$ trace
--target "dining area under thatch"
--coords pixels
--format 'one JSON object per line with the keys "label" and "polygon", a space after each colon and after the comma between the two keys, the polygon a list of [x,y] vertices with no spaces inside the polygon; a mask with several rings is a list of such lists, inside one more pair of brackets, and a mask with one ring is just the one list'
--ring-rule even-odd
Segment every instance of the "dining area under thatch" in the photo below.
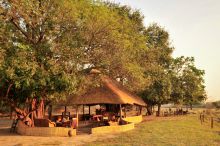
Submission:
{"label": "dining area under thatch", "polygon": [[[90,128],[90,134],[91,132],[91,128],[101,127],[106,126],[110,126],[125,125],[132,121],[131,119],[128,123],[125,119],[128,118],[126,112],[133,109],[134,105],[136,108],[136,113],[133,117],[141,115],[142,107],[146,107],[146,103],[139,97],[133,94],[126,89],[116,81],[113,80],[106,76],[101,76],[102,85],[98,87],[90,89],[84,94],[80,96],[76,96],[72,95],[68,96],[66,101],[59,104],[65,107],[61,117],[68,117],[69,120],[73,117],[76,121],[76,128],[79,131],[84,128]],[[66,109],[67,106],[75,106],[75,114],[70,114]],[[73,115],[71,118],[70,115]]]}

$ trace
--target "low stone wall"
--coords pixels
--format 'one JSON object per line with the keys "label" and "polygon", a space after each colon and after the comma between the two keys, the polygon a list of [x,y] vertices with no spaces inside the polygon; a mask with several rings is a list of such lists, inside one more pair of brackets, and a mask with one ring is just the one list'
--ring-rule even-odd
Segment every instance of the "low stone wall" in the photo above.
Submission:
{"label": "low stone wall", "polygon": [[92,128],[91,133],[94,134],[108,133],[121,132],[122,132],[134,129],[134,123],[130,123],[125,125],[111,126],[107,126]]}
{"label": "low stone wall", "polygon": [[22,135],[33,136],[56,136],[65,137],[69,136],[68,134],[71,129],[71,135],[74,136],[76,135],[76,129],[61,127],[30,127],[26,126],[23,122],[19,121],[17,127],[17,133]]}
{"label": "low stone wall", "polygon": [[122,132],[134,129],[134,124],[142,122],[142,115],[138,116],[136,116],[124,118],[122,119],[124,120],[128,122],[129,122],[129,124],[123,125],[111,126],[107,126],[92,128],[91,133],[94,134],[107,133]]}
{"label": "low stone wall", "polygon": [[136,116],[123,118],[123,120],[128,121],[126,122],[136,123],[134,124],[142,122],[143,119],[141,114],[140,116]]}

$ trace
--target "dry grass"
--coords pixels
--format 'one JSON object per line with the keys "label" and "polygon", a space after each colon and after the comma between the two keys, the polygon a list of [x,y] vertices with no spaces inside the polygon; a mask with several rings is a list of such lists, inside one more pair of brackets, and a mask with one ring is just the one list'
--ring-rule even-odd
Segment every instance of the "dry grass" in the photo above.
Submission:
{"label": "dry grass", "polygon": [[209,117],[212,116],[216,119],[220,118],[220,111],[214,111],[212,110],[206,111],[206,122],[201,125],[199,118],[199,113],[205,109],[200,109],[191,113],[198,113],[185,116],[173,117],[164,117],[158,118],[152,117],[148,117],[141,123],[136,125],[135,129],[130,131],[118,134],[114,134],[90,135],[80,135],[73,137],[45,137],[23,136],[9,133],[7,127],[11,123],[7,120],[0,120],[0,146],[10,146],[14,145],[21,146],[35,146],[46,145],[73,146],[77,145],[94,146],[214,146],[220,145],[220,123],[215,121],[213,130],[210,127],[210,122]]}
{"label": "dry grass", "polygon": [[91,143],[85,144],[88,146],[215,146],[220,145],[220,123],[215,123],[213,130],[210,127],[210,121],[206,121],[202,126],[198,118],[198,114],[193,114],[195,115],[191,115],[174,118],[164,118],[166,119],[159,118],[159,119],[141,123],[141,124],[137,125],[136,129],[131,131],[119,134],[116,138],[108,139],[109,140],[98,141]]}

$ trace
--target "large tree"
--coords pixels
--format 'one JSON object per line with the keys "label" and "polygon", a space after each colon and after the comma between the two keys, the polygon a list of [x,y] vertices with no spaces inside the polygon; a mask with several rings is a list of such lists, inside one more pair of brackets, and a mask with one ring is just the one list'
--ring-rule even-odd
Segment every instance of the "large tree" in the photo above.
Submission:
{"label": "large tree", "polygon": [[[70,1],[38,1],[14,0],[10,1],[4,0],[0,5],[1,13],[0,24],[1,22],[0,37],[1,41],[0,48],[4,58],[1,62],[0,74],[1,78],[0,86],[2,99],[7,102],[18,112],[26,116],[28,114],[18,108],[19,103],[24,103],[28,99],[52,99],[50,98],[65,96],[66,92],[71,93],[75,93],[80,76],[77,71],[77,65],[80,59],[80,50],[76,44],[69,42],[70,39],[75,37],[74,33],[76,26],[76,21],[77,17],[74,12],[75,5]],[[32,111],[36,109],[36,107],[32,107]]]}
{"label": "large tree", "polygon": [[[86,1],[76,0],[78,1],[64,0],[45,1],[15,0],[4,0],[1,4],[1,25],[0,33],[1,45],[0,45],[2,57],[0,58],[1,64],[0,68],[1,80],[0,86],[1,90],[1,97],[11,105],[17,111],[27,114],[17,108],[18,104],[26,101],[33,102],[31,99],[45,99],[56,100],[60,97],[64,97],[68,94],[74,93],[79,94],[85,90],[87,86],[96,85],[85,76],[86,71],[92,68],[98,68],[102,73],[107,74],[113,78],[119,78],[122,82],[126,82],[127,86],[134,90],[138,88],[144,80],[143,75],[143,69],[141,65],[141,54],[146,51],[145,38],[141,33],[137,26],[133,25],[138,22],[130,18],[127,13],[109,6],[102,2]],[[130,10],[129,14],[134,14]]]}
{"label": "large tree", "polygon": [[93,5],[91,9],[86,8],[88,13],[84,13],[85,20],[85,24],[82,30],[84,47],[83,48],[85,51],[85,57],[90,67],[99,69],[99,70],[115,79],[120,79],[121,82],[130,89],[134,91],[142,87],[145,81],[143,71],[143,67],[141,64],[141,56],[147,49],[145,42],[145,37],[143,36],[139,27],[143,27],[143,19],[140,14],[140,19],[134,19],[138,13],[137,11],[132,12],[130,8],[126,6],[122,7],[116,4],[109,3],[105,3],[102,5]]}
{"label": "large tree", "polygon": [[156,24],[151,24],[144,32],[144,34],[146,38],[146,44],[149,49],[147,53],[144,57],[143,60],[145,63],[145,77],[149,79],[150,80],[150,84],[146,86],[145,90],[141,91],[141,95],[143,98],[148,104],[148,114],[152,114],[151,107],[156,104],[158,105],[158,114],[160,114],[160,108],[161,104],[167,103],[170,99],[171,85],[169,70],[170,65],[172,61],[172,57],[171,54],[173,50],[173,48],[170,43],[169,36],[168,32],[164,30],[165,29]]}
{"label": "large tree", "polygon": [[174,59],[172,65],[171,64],[172,82],[172,86],[173,84],[172,90],[171,97],[171,102],[182,105],[184,104],[192,106],[192,104],[198,103],[203,101],[206,99],[206,95],[203,76],[205,72],[204,71],[197,68],[196,67],[194,63],[194,58],[192,57],[185,57],[181,56]]}

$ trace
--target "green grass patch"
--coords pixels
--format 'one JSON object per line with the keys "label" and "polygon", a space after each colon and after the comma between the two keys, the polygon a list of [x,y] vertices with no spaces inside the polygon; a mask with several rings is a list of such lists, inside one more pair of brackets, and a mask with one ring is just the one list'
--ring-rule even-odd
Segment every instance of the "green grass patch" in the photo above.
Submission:
{"label": "green grass patch", "polygon": [[117,134],[117,137],[111,139],[107,139],[86,144],[88,146],[215,146],[220,145],[220,128],[219,123],[215,123],[213,130],[210,127],[210,122],[208,121],[201,125],[197,115],[187,115],[189,116],[184,116],[172,119],[173,118],[164,120],[163,119],[146,122],[141,123],[137,125],[135,129],[128,132]]}

